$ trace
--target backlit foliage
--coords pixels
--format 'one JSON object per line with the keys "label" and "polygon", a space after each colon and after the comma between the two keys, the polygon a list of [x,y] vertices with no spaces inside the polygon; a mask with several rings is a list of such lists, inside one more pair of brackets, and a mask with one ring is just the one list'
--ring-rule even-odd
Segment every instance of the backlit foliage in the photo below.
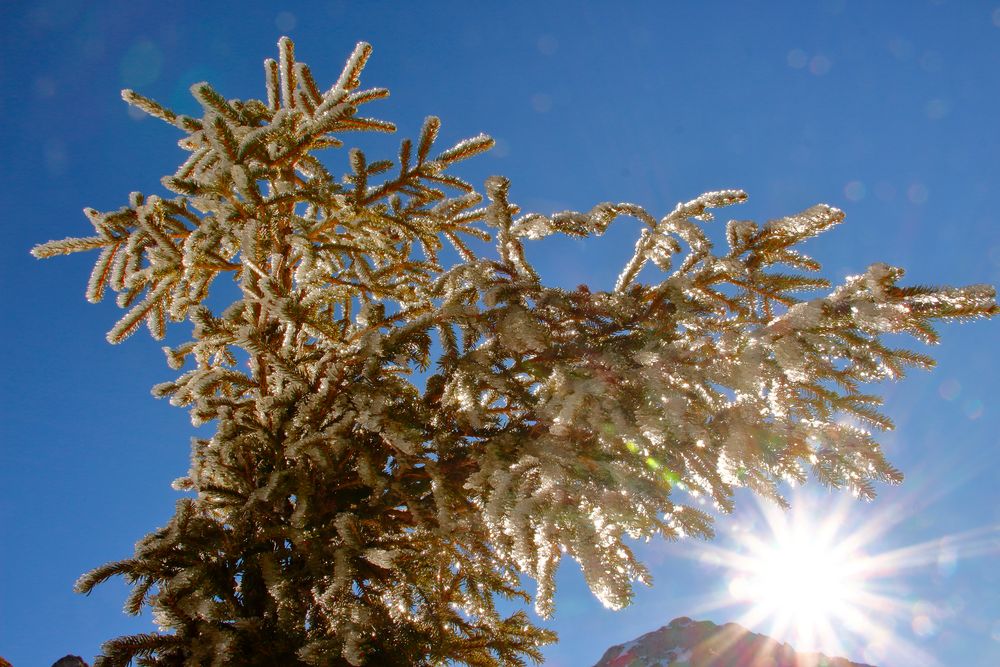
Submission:
{"label": "backlit foliage", "polygon": [[[520,613],[501,615],[493,604],[497,596],[532,599],[542,616],[553,612],[554,572],[563,555],[577,560],[593,592],[610,608],[629,604],[632,582],[650,580],[626,538],[711,536],[710,517],[695,507],[700,497],[727,513],[737,486],[780,500],[778,484],[809,476],[869,499],[876,483],[901,480],[867,429],[892,426],[862,386],[934,363],[924,354],[887,347],[882,334],[905,332],[934,343],[933,320],[972,318],[996,313],[992,288],[898,287],[902,270],[878,263],[832,290],[797,244],[840,223],[842,211],[823,205],[763,224],[729,221],[726,248],[715,249],[703,229],[713,210],[744,201],[741,190],[709,192],[658,218],[632,204],[600,204],[586,213],[520,214],[505,179],[493,176],[484,186],[488,201],[450,171],[453,164],[487,150],[493,142],[483,134],[442,151],[434,145],[440,121],[429,117],[416,141],[403,140],[396,160],[371,160],[358,149],[349,153],[350,173],[336,178],[316,153],[341,146],[348,131],[393,131],[391,123],[358,115],[359,107],[389,94],[385,89],[359,89],[359,75],[372,49],[359,43],[335,85],[323,92],[283,38],[278,62],[266,61],[267,101],[227,99],[204,82],[191,88],[204,110],[201,118],[182,117],[130,90],[126,101],[182,130],[189,157],[164,183],[172,198],[132,193],[127,206],[112,212],[85,211],[97,235],[41,244],[36,257],[98,250],[86,297],[98,302],[110,287],[126,313],[107,335],[116,344],[144,325],[159,339],[169,322],[191,322],[192,339],[165,352],[180,376],[153,391],[190,410],[194,424],[214,423],[214,436],[194,441],[190,473],[174,484],[196,494],[180,501],[170,523],[139,541],[133,557],[95,569],[77,582],[82,593],[116,574],[132,584],[128,613],[150,606],[162,632],[107,641],[99,665],[318,665],[523,664],[555,637]],[[613,291],[547,288],[525,256],[525,244],[550,235],[596,236],[622,216],[645,226]],[[235,279],[240,297],[222,311],[209,308],[205,299],[219,277]],[[533,597],[521,590],[521,573],[538,583]],[[495,243],[495,253],[472,251]]]}

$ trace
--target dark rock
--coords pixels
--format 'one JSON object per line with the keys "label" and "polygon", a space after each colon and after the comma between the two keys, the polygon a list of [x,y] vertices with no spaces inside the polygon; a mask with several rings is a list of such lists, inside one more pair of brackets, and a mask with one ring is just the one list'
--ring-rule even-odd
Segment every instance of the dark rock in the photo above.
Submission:
{"label": "dark rock", "polygon": [[54,663],[51,667],[90,667],[81,657],[73,655],[68,655],[61,658]]}

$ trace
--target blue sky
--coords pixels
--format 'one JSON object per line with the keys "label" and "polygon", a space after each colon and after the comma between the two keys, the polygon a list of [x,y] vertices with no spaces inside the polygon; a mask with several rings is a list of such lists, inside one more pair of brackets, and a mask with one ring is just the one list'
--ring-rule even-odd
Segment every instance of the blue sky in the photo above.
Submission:
{"label": "blue sky", "polygon": [[[132,190],[160,193],[159,178],[182,160],[176,129],[129,113],[118,92],[128,86],[186,113],[197,112],[187,87],[208,79],[227,97],[263,96],[262,64],[281,34],[289,34],[320,83],[332,81],[356,41],[367,40],[376,48],[362,82],[393,91],[375,112],[412,137],[429,113],[442,117],[444,143],[486,131],[497,139],[497,149],[459,168],[474,183],[495,172],[512,178],[512,198],[527,210],[585,209],[602,200],[634,201],[659,214],[709,189],[744,188],[751,200],[728,215],[765,220],[825,202],[846,210],[847,222],[808,246],[833,281],[879,260],[906,267],[909,283],[1000,284],[1000,3],[951,0],[873,3],[860,1],[551,3],[383,2],[234,3],[42,0],[3,3],[0,42],[0,203],[9,237],[1,246],[4,371],[0,407],[0,653],[17,667],[48,664],[68,652],[92,659],[105,638],[151,628],[149,619],[123,617],[124,585],[104,585],[88,599],[71,593],[72,582],[86,569],[130,554],[134,541],[169,518],[177,496],[168,483],[186,472],[192,428],[185,413],[151,397],[148,388],[171,377],[157,343],[139,335],[114,348],[103,337],[117,317],[113,303],[91,306],[82,299],[91,256],[36,262],[27,253],[39,241],[89,233],[81,208],[117,209]],[[870,585],[897,602],[880,639],[845,629],[839,643],[851,658],[881,665],[1000,665],[1000,415],[996,321],[944,326],[938,368],[883,388],[897,430],[883,437],[888,454],[908,479],[869,504],[848,503],[840,530],[846,536],[865,527],[863,550],[867,555],[894,554]],[[744,618],[745,608],[709,604],[726,598],[728,573],[704,548],[684,542],[642,546],[656,581],[624,612],[606,612],[586,590],[573,563],[560,569],[556,616],[546,624],[561,633],[561,644],[546,649],[547,665],[592,665],[607,648],[686,615],[722,622]],[[545,277],[556,284],[609,287],[631,249],[637,229],[625,222],[597,241],[558,241],[530,250]],[[743,534],[767,534],[761,511],[745,496],[736,514],[723,520],[714,547],[739,552]],[[845,498],[808,485],[799,498],[817,523]],[[364,141],[371,154],[392,157],[398,137]]]}

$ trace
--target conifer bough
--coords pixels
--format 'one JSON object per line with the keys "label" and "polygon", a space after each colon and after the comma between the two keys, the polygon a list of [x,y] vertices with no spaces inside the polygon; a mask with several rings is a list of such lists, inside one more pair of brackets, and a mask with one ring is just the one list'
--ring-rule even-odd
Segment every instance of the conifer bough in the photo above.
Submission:
{"label": "conifer bough", "polygon": [[[493,145],[484,134],[441,151],[434,144],[440,121],[428,117],[417,141],[402,140],[397,161],[368,159],[359,149],[349,152],[350,172],[338,180],[315,153],[340,146],[347,131],[393,131],[392,123],[357,115],[360,106],[388,95],[386,89],[359,89],[359,76],[372,47],[359,43],[335,84],[324,93],[283,37],[278,61],[265,62],[267,101],[226,99],[205,82],[192,87],[203,117],[181,116],[130,90],[124,100],[186,132],[179,145],[191,155],[163,184],[175,197],[132,194],[126,207],[111,212],[85,211],[97,235],[45,243],[34,248],[35,257],[100,250],[85,295],[98,302],[110,286],[126,313],[107,336],[115,344],[144,324],[160,339],[168,321],[192,323],[192,340],[164,351],[180,377],[153,390],[190,410],[194,424],[216,423],[213,437],[194,440],[190,471],[174,487],[191,491],[168,524],[138,541],[133,557],[97,568],[77,581],[81,593],[118,574],[133,586],[124,609],[134,615],[148,605],[162,632],[121,637],[105,643],[97,665],[439,665],[521,665],[556,637],[520,612],[505,616],[494,607],[497,596],[532,600],[543,617],[553,613],[554,573],[563,555],[576,559],[594,595],[610,608],[629,604],[633,582],[651,581],[626,538],[712,536],[710,517],[693,505],[707,498],[719,512],[731,512],[735,486],[781,502],[780,483],[809,477],[871,499],[875,483],[901,481],[867,429],[892,427],[863,384],[901,376],[907,366],[931,367],[930,356],[885,345],[882,335],[904,332],[934,344],[933,320],[985,317],[998,312],[991,287],[899,287],[902,270],[877,263],[833,290],[795,245],[840,223],[843,212],[823,204],[761,225],[737,219],[726,225],[727,247],[716,250],[702,228],[714,209],[743,202],[742,190],[709,192],[657,218],[635,204],[602,203],[585,213],[519,214],[503,177],[486,181],[487,202],[449,169]],[[547,288],[525,255],[525,242],[556,234],[596,237],[621,216],[643,223],[635,249],[612,291]],[[240,297],[220,312],[205,305],[211,286],[220,275],[235,279]],[[476,253],[468,240],[495,242],[496,252]],[[533,597],[521,589],[521,573],[538,582]],[[656,281],[639,282],[640,272],[651,263]]]}

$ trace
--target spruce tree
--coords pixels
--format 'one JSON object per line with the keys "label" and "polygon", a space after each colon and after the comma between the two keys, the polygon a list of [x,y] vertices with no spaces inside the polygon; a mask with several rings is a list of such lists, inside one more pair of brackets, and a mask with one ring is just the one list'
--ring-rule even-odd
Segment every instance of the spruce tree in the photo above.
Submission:
{"label": "spruce tree", "polygon": [[[745,487],[782,504],[781,483],[808,478],[871,499],[877,482],[900,482],[869,430],[892,427],[864,386],[934,362],[924,354],[888,346],[885,334],[905,333],[934,344],[934,320],[969,319],[998,312],[991,287],[899,287],[902,270],[879,263],[833,289],[796,245],[840,223],[844,213],[825,204],[762,224],[737,219],[726,224],[726,247],[716,250],[704,228],[714,209],[741,203],[747,194],[732,189],[701,195],[658,218],[632,203],[601,203],[585,213],[521,214],[501,176],[486,180],[487,201],[450,170],[454,164],[487,150],[493,142],[483,134],[441,151],[434,145],[440,121],[428,117],[417,141],[403,140],[395,162],[349,151],[350,173],[336,178],[316,153],[342,146],[347,131],[393,131],[392,123],[358,115],[360,106],[387,96],[386,89],[360,89],[359,76],[372,47],[359,43],[334,86],[323,92],[283,38],[278,61],[265,61],[267,101],[228,99],[204,82],[191,87],[204,112],[200,118],[178,115],[134,91],[123,91],[124,100],[182,130],[189,157],[163,184],[173,197],[132,193],[127,206],[112,212],[85,211],[97,234],[37,245],[35,257],[99,250],[85,295],[95,303],[111,288],[126,313],[107,335],[116,344],[145,324],[158,340],[169,322],[190,322],[191,340],[164,352],[179,378],[154,387],[154,394],[189,409],[194,424],[214,423],[214,435],[193,441],[190,472],[174,484],[187,492],[169,523],[139,541],[132,557],[96,568],[77,582],[81,593],[118,574],[131,584],[127,613],[149,606],[161,632],[110,639],[96,665],[440,665],[517,665],[540,660],[539,647],[556,638],[520,612],[504,616],[494,606],[498,597],[530,599],[543,617],[553,613],[554,571],[564,555],[577,561],[592,591],[609,608],[629,604],[633,582],[651,579],[628,545],[628,538],[712,536],[711,519],[690,500],[705,497],[722,513],[732,510],[734,487]],[[547,288],[525,255],[525,244],[551,235],[598,236],[619,217],[644,226],[613,290]],[[240,297],[220,311],[206,305],[218,277],[234,279]],[[533,596],[521,587],[522,574],[537,582]]]}

